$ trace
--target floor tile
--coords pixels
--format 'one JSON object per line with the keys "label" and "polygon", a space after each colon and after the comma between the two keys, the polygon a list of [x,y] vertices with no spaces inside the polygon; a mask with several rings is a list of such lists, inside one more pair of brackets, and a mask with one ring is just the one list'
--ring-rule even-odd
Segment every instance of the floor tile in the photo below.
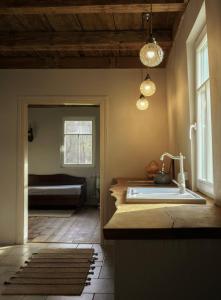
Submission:
{"label": "floor tile", "polygon": [[10,295],[11,296],[7,295],[0,295],[0,300],[23,300],[24,296],[19,296],[21,295],[17,296],[13,295],[14,296]]}
{"label": "floor tile", "polygon": [[97,267],[99,267],[100,265],[100,268],[103,264],[103,261],[98,261],[96,259],[93,265]]}
{"label": "floor tile", "polygon": [[98,258],[97,259],[97,261],[104,261],[104,258],[103,253],[98,253],[98,255],[94,257]]}
{"label": "floor tile", "polygon": [[103,251],[103,247],[99,244],[93,244],[92,247],[94,248],[95,252],[100,253],[104,252]]}
{"label": "floor tile", "polygon": [[21,300],[46,300],[47,296],[39,296],[35,295],[37,296],[33,295],[29,295],[27,296],[23,296],[25,297]]}
{"label": "floor tile", "polygon": [[70,249],[77,248],[78,244],[65,244],[53,243],[49,243],[47,248],[65,248]]}
{"label": "floor tile", "polygon": [[24,265],[25,263],[25,261],[27,261],[29,257],[29,255],[24,255],[26,256],[22,255],[18,256],[12,255],[8,255],[10,256],[5,256],[4,260],[0,261],[0,265],[3,266],[17,266],[19,267]]}
{"label": "floor tile", "polygon": [[46,300],[93,300],[93,294],[83,294],[80,296],[48,296]]}
{"label": "floor tile", "polygon": [[91,281],[91,285],[85,287],[84,289],[84,293],[114,293],[114,284],[112,279],[92,279]]}
{"label": "floor tile", "polygon": [[101,267],[95,267],[95,269],[90,271],[95,273],[93,275],[89,275],[89,277],[95,279],[99,278],[100,273],[101,269]]}
{"label": "floor tile", "polygon": [[77,248],[83,248],[81,249],[88,248],[92,248],[92,244],[78,244]]}
{"label": "floor tile", "polygon": [[95,294],[93,300],[114,300],[114,294]]}
{"label": "floor tile", "polygon": [[0,275],[4,274],[6,272],[15,272],[19,270],[19,267],[17,266],[1,266],[0,264]]}
{"label": "floor tile", "polygon": [[111,279],[112,278],[113,280],[114,276],[114,271],[112,267],[102,267],[99,275],[99,278],[104,279],[109,279],[107,278]]}
{"label": "floor tile", "polygon": [[7,282],[10,278],[11,277],[16,273],[14,272],[6,272],[2,274],[0,274],[0,285],[3,285],[6,280]]}

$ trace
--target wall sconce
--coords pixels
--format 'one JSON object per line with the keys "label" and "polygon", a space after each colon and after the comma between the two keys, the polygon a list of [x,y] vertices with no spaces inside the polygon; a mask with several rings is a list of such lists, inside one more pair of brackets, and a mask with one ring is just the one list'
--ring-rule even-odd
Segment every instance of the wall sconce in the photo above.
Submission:
{"label": "wall sconce", "polygon": [[30,126],[28,130],[28,141],[31,142],[32,142],[34,138],[33,134],[33,130],[31,126]]}

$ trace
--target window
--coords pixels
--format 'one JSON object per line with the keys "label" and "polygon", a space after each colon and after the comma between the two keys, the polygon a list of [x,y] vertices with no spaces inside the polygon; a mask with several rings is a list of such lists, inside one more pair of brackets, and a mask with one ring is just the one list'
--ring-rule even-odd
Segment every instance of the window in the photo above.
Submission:
{"label": "window", "polygon": [[209,70],[208,52],[208,48],[207,35],[205,29],[200,36],[199,40],[197,41],[196,52],[196,108],[197,130],[197,147],[196,151],[197,157],[197,186],[199,190],[206,193],[213,194],[213,182],[212,149],[212,142],[211,119],[210,87]]}
{"label": "window", "polygon": [[65,119],[63,128],[64,128],[63,152],[63,165],[66,166],[78,165],[81,166],[92,166],[94,163],[94,120],[89,118],[85,119],[75,119]]}

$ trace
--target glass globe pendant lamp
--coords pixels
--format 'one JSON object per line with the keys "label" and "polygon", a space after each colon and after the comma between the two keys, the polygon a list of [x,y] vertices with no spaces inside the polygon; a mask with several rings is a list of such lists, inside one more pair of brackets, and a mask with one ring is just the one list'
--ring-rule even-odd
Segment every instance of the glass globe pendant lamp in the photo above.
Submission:
{"label": "glass globe pendant lamp", "polygon": [[137,102],[136,101],[136,106],[138,110],[144,110],[148,109],[149,105],[149,103],[147,99],[141,94]]}
{"label": "glass globe pendant lamp", "polygon": [[[156,40],[153,36],[152,23],[152,4],[151,4],[150,23],[150,35],[148,42],[141,48],[140,53],[140,59],[143,64],[148,67],[155,67],[159,65],[163,60],[164,56],[164,53],[162,49],[159,45]],[[149,14],[147,14],[147,20],[149,20]]]}
{"label": "glass globe pendant lamp", "polygon": [[140,87],[140,91],[142,95],[147,96],[152,96],[156,91],[156,86],[155,84],[151,79],[149,75],[148,73],[145,79],[141,84]]}

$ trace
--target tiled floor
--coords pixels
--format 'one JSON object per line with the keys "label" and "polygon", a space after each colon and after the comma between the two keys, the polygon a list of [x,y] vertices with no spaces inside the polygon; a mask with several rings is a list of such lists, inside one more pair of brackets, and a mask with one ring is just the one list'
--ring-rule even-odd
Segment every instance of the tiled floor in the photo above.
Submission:
{"label": "tiled floor", "polygon": [[[114,254],[113,247],[102,247],[98,244],[65,244],[43,243],[32,243],[22,246],[0,246],[0,300],[71,300],[114,300],[113,292],[114,294],[113,277],[113,266]],[[7,296],[1,295],[1,291],[3,287],[3,283],[16,271],[17,271],[27,258],[29,258],[32,253],[42,248],[50,248],[48,247],[59,248],[82,248],[93,247],[98,254],[98,260],[96,261],[96,265],[94,275],[92,275],[91,285],[85,287],[82,296]]]}

